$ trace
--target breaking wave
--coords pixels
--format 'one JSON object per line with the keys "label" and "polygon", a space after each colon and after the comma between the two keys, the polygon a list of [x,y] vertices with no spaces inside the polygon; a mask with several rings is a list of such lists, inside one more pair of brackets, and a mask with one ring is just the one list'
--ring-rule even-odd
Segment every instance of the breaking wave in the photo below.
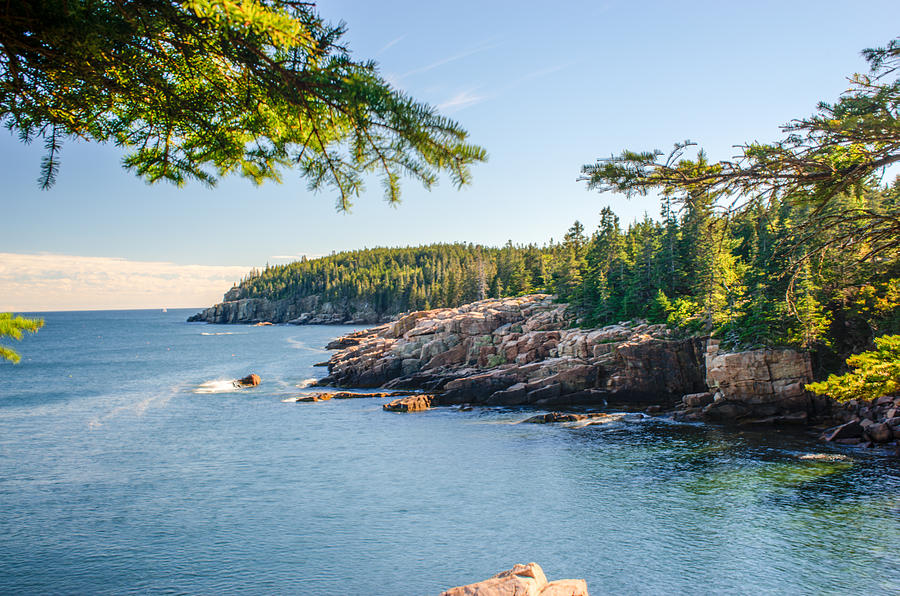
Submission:
{"label": "breaking wave", "polygon": [[194,389],[192,393],[201,394],[227,393],[239,391],[240,387],[235,384],[233,380],[227,379],[229,380],[218,380],[208,381],[201,384]]}
{"label": "breaking wave", "polygon": [[308,378],[296,384],[296,387],[301,388],[306,388],[315,384],[318,380],[317,378]]}

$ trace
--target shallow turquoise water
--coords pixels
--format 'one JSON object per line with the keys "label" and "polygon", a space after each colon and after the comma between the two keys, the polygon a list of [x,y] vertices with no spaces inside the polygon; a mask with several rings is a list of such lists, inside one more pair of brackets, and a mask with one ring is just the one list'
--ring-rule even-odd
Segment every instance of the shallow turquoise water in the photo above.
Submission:
{"label": "shallow turquoise water", "polygon": [[[592,594],[899,594],[897,547],[900,542],[900,471],[896,460],[863,452],[830,448],[789,433],[754,434],[653,419],[629,419],[586,428],[513,424],[531,414],[525,411],[436,409],[418,414],[383,413],[380,400],[346,400],[307,404],[282,403],[302,381],[325,373],[311,365],[328,357],[322,346],[348,327],[256,327],[185,324],[189,311],[46,313],[47,327],[16,346],[24,356],[21,365],[0,364],[0,593],[159,593],[436,594],[446,587],[482,579],[517,562],[538,561],[551,578],[584,577]],[[261,387],[232,393],[195,393],[202,384],[251,373],[262,375]]]}

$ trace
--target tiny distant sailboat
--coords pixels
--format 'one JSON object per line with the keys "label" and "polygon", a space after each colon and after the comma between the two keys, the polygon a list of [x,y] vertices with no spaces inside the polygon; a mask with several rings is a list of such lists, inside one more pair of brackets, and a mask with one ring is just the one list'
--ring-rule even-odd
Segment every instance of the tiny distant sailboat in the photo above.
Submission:
{"label": "tiny distant sailboat", "polygon": [[167,308],[165,307],[164,306],[161,310],[162,313],[166,313],[167,312]]}

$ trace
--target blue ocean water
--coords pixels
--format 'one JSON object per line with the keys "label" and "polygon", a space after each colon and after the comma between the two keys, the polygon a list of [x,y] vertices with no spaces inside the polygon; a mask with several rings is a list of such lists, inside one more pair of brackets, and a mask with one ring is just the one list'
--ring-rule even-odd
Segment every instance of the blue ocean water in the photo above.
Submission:
{"label": "blue ocean water", "polygon": [[[900,471],[897,460],[862,451],[823,446],[802,435],[781,432],[759,433],[633,417],[586,428],[514,424],[534,412],[498,409],[439,409],[413,414],[384,413],[379,398],[298,404],[281,401],[302,391],[296,385],[325,373],[312,365],[328,357],[322,346],[348,327],[257,327],[186,324],[187,310],[44,313],[46,328],[14,346],[24,355],[21,365],[0,364],[0,593],[120,594],[125,593],[419,595],[482,579],[517,562],[539,561],[550,578],[585,577],[592,594],[900,594],[897,546],[900,541]],[[225,393],[226,381],[254,371],[264,379],[258,388]]]}

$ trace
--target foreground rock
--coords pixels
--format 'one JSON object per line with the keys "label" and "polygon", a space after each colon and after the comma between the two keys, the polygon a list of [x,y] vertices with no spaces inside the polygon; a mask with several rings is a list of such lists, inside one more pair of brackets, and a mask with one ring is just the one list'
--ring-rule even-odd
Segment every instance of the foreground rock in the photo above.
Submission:
{"label": "foreground rock", "polygon": [[329,375],[320,381],[319,385],[416,389],[441,394],[435,396],[434,405],[457,405],[466,403],[497,406],[528,405],[539,407],[603,406],[608,402],[639,405],[657,404],[674,405],[682,395],[706,390],[704,360],[705,341],[701,338],[676,338],[665,326],[631,322],[595,329],[570,328],[574,322],[565,305],[555,303],[552,296],[539,294],[515,298],[485,300],[457,308],[415,312],[379,328],[358,333],[335,345],[347,345],[328,360]]}
{"label": "foreground rock", "polygon": [[261,382],[261,378],[255,374],[251,374],[243,378],[238,379],[233,382],[236,387],[250,387],[259,385]]}
{"label": "foreground rock", "polygon": [[441,596],[588,596],[587,586],[585,580],[574,580],[570,579],[548,582],[542,569],[537,563],[528,563],[527,565],[517,564],[511,569],[497,574],[489,579],[476,583],[452,588],[442,593]]}

